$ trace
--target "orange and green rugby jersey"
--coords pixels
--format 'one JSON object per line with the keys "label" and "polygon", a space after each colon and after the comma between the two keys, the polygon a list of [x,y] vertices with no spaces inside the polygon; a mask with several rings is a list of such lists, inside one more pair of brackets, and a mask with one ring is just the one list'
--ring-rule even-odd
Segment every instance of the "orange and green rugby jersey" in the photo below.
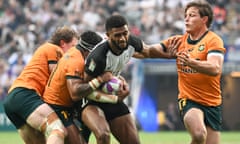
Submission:
{"label": "orange and green rugby jersey", "polygon": [[[216,106],[222,103],[221,93],[220,86],[220,80],[221,74],[220,74],[216,76],[211,76],[201,73],[200,73],[193,69],[185,65],[180,62],[176,61],[178,74],[178,85],[179,93],[178,97],[179,99],[184,98],[189,99],[207,106]],[[222,39],[213,32],[212,31],[208,31],[197,41],[193,41],[188,38],[189,36],[188,34],[182,35],[182,40],[183,40],[181,44],[178,48],[178,52],[185,51],[189,53],[191,58],[202,61],[206,61],[207,59],[207,55],[210,53],[216,53],[224,55],[225,51],[224,45]],[[166,47],[168,46],[168,40],[164,40],[161,44]]]}
{"label": "orange and green rugby jersey", "polygon": [[78,49],[74,47],[67,51],[59,61],[57,65],[54,70],[50,76],[49,80],[44,92],[43,99],[46,103],[51,104],[58,105],[66,107],[70,107],[72,106],[74,102],[72,100],[67,87],[67,79],[72,79],[70,78],[77,79],[83,79],[84,73],[84,64],[85,66],[84,58],[79,49]]}
{"label": "orange and green rugby jersey", "polygon": [[13,90],[14,88],[18,87],[22,87],[35,90],[41,97],[43,93],[49,77],[50,76],[49,65],[50,64],[56,64],[58,60],[62,57],[63,53],[63,50],[58,46],[47,42],[39,47],[35,52],[30,61],[24,68],[20,75],[18,76],[12,85],[9,90],[9,92]]}

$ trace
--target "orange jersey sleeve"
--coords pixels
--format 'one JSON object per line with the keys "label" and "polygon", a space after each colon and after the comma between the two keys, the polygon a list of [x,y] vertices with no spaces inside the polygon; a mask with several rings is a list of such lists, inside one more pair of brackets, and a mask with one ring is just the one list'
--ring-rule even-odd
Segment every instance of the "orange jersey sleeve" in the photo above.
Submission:
{"label": "orange jersey sleeve", "polygon": [[57,65],[55,69],[52,73],[50,77],[44,93],[43,98],[46,103],[64,106],[66,107],[70,107],[72,106],[74,102],[72,100],[67,87],[67,80],[68,78],[72,78],[83,79],[84,73],[84,63],[85,65],[84,59],[80,51],[76,48],[70,48],[64,55],[60,60]]}
{"label": "orange jersey sleeve", "polygon": [[[197,72],[197,71],[189,67],[184,65],[177,61],[176,64],[177,64],[178,78],[179,98],[186,98],[200,103],[204,105],[211,106],[216,106],[222,103],[221,95],[220,84],[220,79],[221,75],[215,76],[211,76]],[[207,55],[212,52],[215,52],[224,54],[226,50],[225,50],[222,39],[214,33],[210,31],[203,37],[197,42],[195,43],[191,42],[188,38],[188,34],[183,35],[182,38],[183,42],[181,44],[178,49],[179,53],[181,51],[187,51],[190,55],[190,57],[198,60],[203,61],[207,60]],[[167,40],[162,42],[162,44],[166,46],[168,45],[168,41]]]}
{"label": "orange jersey sleeve", "polygon": [[35,90],[39,95],[42,95],[43,93],[49,77],[50,73],[48,64],[57,63],[57,62],[61,57],[63,54],[63,52],[61,48],[56,45],[50,43],[46,43],[42,45],[35,51],[35,52],[30,61],[25,67],[23,71],[21,73],[16,79],[11,87],[10,86],[9,92],[13,89],[17,87],[24,87],[26,88]]}

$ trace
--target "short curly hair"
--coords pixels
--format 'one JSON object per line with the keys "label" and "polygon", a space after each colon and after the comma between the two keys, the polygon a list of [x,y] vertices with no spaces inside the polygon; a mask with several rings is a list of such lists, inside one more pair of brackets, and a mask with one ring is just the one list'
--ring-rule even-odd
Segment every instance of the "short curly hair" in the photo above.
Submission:
{"label": "short curly hair", "polygon": [[105,27],[106,31],[109,31],[113,28],[117,28],[121,27],[125,25],[128,25],[128,23],[126,19],[122,16],[118,14],[114,15],[113,15],[109,17],[106,21]]}

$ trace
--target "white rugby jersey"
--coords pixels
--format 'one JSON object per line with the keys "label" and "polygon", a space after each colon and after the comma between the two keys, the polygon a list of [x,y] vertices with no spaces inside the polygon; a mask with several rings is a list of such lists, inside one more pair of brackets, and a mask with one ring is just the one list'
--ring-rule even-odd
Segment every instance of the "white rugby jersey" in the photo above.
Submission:
{"label": "white rugby jersey", "polygon": [[85,70],[87,74],[93,77],[96,77],[100,75],[105,71],[110,71],[116,76],[120,75],[124,67],[125,66],[126,66],[130,59],[133,55],[135,51],[140,52],[141,52],[143,48],[142,41],[138,38],[134,36],[130,35],[129,38],[128,44],[128,48],[123,51],[122,53],[118,54],[118,55],[113,52],[110,47],[108,41],[106,41],[98,45],[89,55],[86,60]]}

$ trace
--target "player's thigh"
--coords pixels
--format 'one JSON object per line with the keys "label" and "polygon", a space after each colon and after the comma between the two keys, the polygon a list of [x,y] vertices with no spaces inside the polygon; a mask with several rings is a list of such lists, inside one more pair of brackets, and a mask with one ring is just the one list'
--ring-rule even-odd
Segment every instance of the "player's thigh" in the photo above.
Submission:
{"label": "player's thigh", "polygon": [[139,139],[138,132],[135,121],[134,120],[131,114],[129,113],[130,114],[123,115],[114,119],[110,121],[109,122],[110,128],[112,133],[120,142],[121,143],[126,143],[124,144],[133,143],[139,143]]}
{"label": "player's thigh", "polygon": [[49,104],[44,103],[42,104],[35,109],[29,116],[27,119],[27,122],[33,127],[37,129],[39,129],[40,126],[45,122],[47,117],[52,113],[55,111],[48,105]]}
{"label": "player's thigh", "polygon": [[190,108],[185,114],[183,118],[184,124],[186,128],[189,132],[193,134],[194,133],[198,131],[206,131],[206,128],[204,122],[204,115],[203,111],[197,108]]}
{"label": "player's thigh", "polygon": [[220,144],[220,131],[213,130],[212,128],[207,126],[207,137],[206,144]]}
{"label": "player's thigh", "polygon": [[83,138],[80,134],[80,132],[77,126],[75,125],[74,120],[74,111],[73,107],[67,107],[56,105],[50,105],[53,110],[54,108],[54,110],[58,117],[61,121],[65,127],[67,131],[67,136],[65,140],[65,143],[68,144],[85,144],[85,142]]}
{"label": "player's thigh", "polygon": [[66,144],[86,144],[85,140],[84,139],[80,134],[79,129],[73,124],[71,125],[70,125],[67,127],[66,127],[68,135],[66,138],[65,143]]}
{"label": "player's thigh", "polygon": [[45,141],[45,136],[39,131],[31,127],[30,125],[26,124],[24,125],[19,129],[18,130],[19,133],[22,138],[26,144],[43,144],[47,141]]}
{"label": "player's thigh", "polygon": [[[44,103],[38,94],[33,90],[28,89],[26,88],[22,88],[18,87],[18,88],[13,89],[8,95],[4,102],[4,108],[7,115],[12,122],[16,127],[18,129],[20,128],[26,123],[28,118],[40,105],[44,104]],[[33,126],[34,128],[38,128],[39,127]]]}
{"label": "player's thigh", "polygon": [[95,135],[99,135],[99,132],[110,132],[110,129],[105,117],[104,113],[99,107],[91,105],[89,105],[85,107],[81,114],[81,118],[84,123]]}

